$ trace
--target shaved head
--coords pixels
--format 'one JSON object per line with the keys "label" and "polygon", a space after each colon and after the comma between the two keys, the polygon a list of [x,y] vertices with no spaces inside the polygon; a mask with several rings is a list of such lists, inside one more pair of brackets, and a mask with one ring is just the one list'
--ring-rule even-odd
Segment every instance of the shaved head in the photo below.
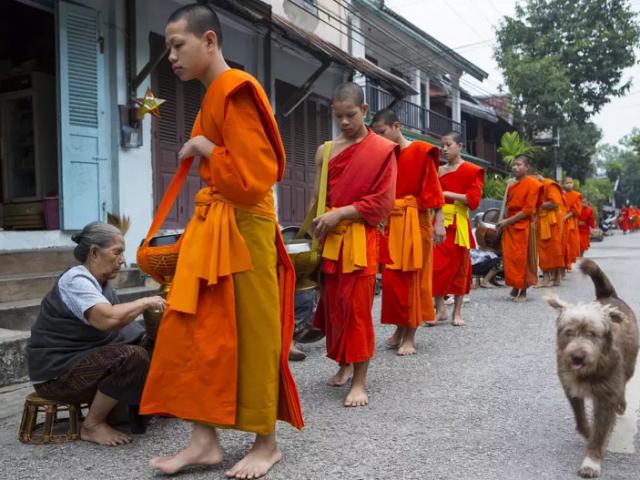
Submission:
{"label": "shaved head", "polygon": [[209,31],[213,31],[216,35],[218,48],[222,48],[223,38],[222,31],[219,19],[213,8],[204,4],[194,4],[181,7],[172,13],[167,22],[167,24],[178,22],[182,20],[186,21],[188,30],[196,36],[200,36]]}
{"label": "shaved head", "polygon": [[358,85],[354,83],[350,82],[346,82],[339,85],[334,91],[332,99],[332,103],[339,102],[350,102],[359,107],[364,105],[364,93],[362,88]]}
{"label": "shaved head", "polygon": [[377,112],[372,119],[372,123],[382,122],[386,125],[391,126],[395,123],[400,121],[395,111],[391,109],[384,109]]}

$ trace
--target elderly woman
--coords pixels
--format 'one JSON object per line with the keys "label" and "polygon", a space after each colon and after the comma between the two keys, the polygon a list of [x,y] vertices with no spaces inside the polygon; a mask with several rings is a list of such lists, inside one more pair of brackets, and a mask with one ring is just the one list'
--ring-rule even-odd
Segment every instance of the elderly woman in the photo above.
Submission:
{"label": "elderly woman", "polygon": [[130,443],[130,437],[110,427],[106,421],[108,413],[120,402],[133,406],[138,406],[149,364],[148,352],[141,346],[145,331],[134,319],[147,309],[164,310],[165,300],[158,296],[142,298],[128,303],[120,303],[108,281],[116,277],[124,261],[124,240],[119,230],[111,225],[99,222],[89,223],[79,234],[74,234],[72,238],[77,245],[73,254],[81,264],[71,268],[61,275],[42,303],[40,313],[33,327],[27,350],[29,374],[38,395],[49,399],[72,403],[90,403],[90,407],[81,429],[81,439],[99,444],[112,446]]}

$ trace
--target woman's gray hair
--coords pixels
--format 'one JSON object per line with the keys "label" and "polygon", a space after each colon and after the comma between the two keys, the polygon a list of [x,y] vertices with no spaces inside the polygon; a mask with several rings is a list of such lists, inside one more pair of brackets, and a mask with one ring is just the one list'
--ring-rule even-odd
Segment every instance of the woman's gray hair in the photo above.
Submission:
{"label": "woman's gray hair", "polygon": [[101,249],[109,247],[114,241],[118,237],[122,235],[120,230],[113,225],[101,222],[93,222],[86,225],[81,232],[73,234],[71,238],[77,245],[74,250],[74,256],[80,263],[85,263],[87,259],[92,246],[96,246]]}

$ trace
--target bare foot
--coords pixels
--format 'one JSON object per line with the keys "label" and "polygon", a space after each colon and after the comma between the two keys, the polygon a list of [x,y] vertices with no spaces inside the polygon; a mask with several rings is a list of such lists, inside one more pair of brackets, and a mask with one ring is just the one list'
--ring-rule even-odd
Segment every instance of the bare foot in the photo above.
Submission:
{"label": "bare foot", "polygon": [[557,287],[561,286],[561,281],[559,280],[555,280],[557,281],[554,281],[552,285],[553,287]]}
{"label": "bare foot", "polygon": [[357,407],[364,406],[368,405],[368,396],[364,387],[358,385],[354,385],[345,399],[344,404],[345,407]]}
{"label": "bare foot", "polygon": [[149,463],[151,467],[160,471],[165,474],[169,475],[174,474],[186,467],[193,466],[212,466],[221,463],[223,459],[223,451],[220,446],[216,435],[199,435],[194,432],[189,446],[174,456],[164,457],[156,457],[151,459]]}
{"label": "bare foot", "polygon": [[80,431],[80,438],[83,440],[107,446],[115,446],[124,445],[130,443],[132,439],[130,437],[123,433],[110,427],[107,423],[100,423],[91,425],[84,422]]}
{"label": "bare foot", "polygon": [[397,349],[399,346],[402,340],[402,331],[401,327],[397,327],[394,333],[390,338],[385,341],[385,346],[390,349]]}
{"label": "bare foot", "polygon": [[441,310],[443,311],[437,311],[436,320],[438,322],[446,322],[448,319],[447,311],[445,310]]}
{"label": "bare foot", "polygon": [[527,301],[527,297],[523,295],[519,295],[519,296],[512,298],[512,302],[513,301],[517,303],[524,303]]}
{"label": "bare foot", "polygon": [[402,342],[402,343],[399,347],[397,353],[398,356],[406,356],[415,355],[416,353],[415,342],[411,340],[406,340]]}
{"label": "bare foot", "polygon": [[331,376],[327,382],[327,385],[337,387],[343,386],[352,378],[353,374],[353,365],[346,365],[340,367],[338,371],[335,375]]}
{"label": "bare foot", "polygon": [[553,282],[551,281],[544,281],[539,284],[534,286],[534,288],[550,288],[553,286]]}
{"label": "bare foot", "polygon": [[465,324],[461,316],[456,316],[453,318],[452,325],[455,326],[464,326]]}
{"label": "bare foot", "polygon": [[281,460],[282,454],[275,441],[265,440],[265,437],[258,437],[252,448],[248,454],[229,470],[225,474],[226,478],[249,479],[256,479],[262,477],[268,473],[273,466]]}
{"label": "bare foot", "polygon": [[515,288],[512,288],[511,293],[510,291],[510,296],[513,297],[517,297],[519,292],[519,289]]}
{"label": "bare foot", "polygon": [[495,288],[497,287],[493,284],[489,282],[482,280],[480,283],[480,287],[483,288]]}

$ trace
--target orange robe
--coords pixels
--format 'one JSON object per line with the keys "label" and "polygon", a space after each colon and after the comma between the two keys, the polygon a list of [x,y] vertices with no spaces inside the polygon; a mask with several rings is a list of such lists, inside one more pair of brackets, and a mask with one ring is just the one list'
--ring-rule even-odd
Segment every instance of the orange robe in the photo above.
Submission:
{"label": "orange robe", "polygon": [[625,235],[631,228],[629,209],[627,207],[623,207],[620,212],[619,225]]}
{"label": "orange robe", "polygon": [[274,183],[282,178],[285,156],[276,122],[263,89],[251,75],[238,70],[228,70],[217,77],[208,87],[191,136],[204,135],[216,145],[208,158],[201,158],[199,173],[207,186],[197,193],[195,211],[182,237],[179,257],[167,308],[161,323],[141,403],[141,413],[169,415],[225,428],[232,428],[264,435],[273,433],[277,417],[301,429],[303,422],[297,390],[288,365],[288,353],[293,331],[293,299],[295,275],[287,254],[276,222],[272,189]]}
{"label": "orange robe", "polygon": [[537,283],[537,270],[538,264],[536,246],[535,224],[533,218],[540,204],[542,184],[532,177],[527,176],[509,186],[507,197],[507,217],[509,218],[521,212],[525,213],[527,217],[505,228],[502,235],[502,249],[505,278],[505,283],[509,286],[519,289],[525,289]]}
{"label": "orange robe", "polygon": [[[342,365],[367,361],[373,356],[375,345],[374,330],[371,312],[375,291],[376,274],[378,270],[379,234],[379,224],[387,218],[391,211],[395,196],[396,172],[396,145],[370,131],[363,140],[346,148],[329,161],[327,204],[330,209],[353,205],[361,216],[361,221],[343,221],[328,234],[323,247],[322,278],[322,292],[314,318],[314,325],[325,332],[327,356]],[[327,258],[329,243],[338,242],[337,255],[332,259]]]}
{"label": "orange robe", "polygon": [[596,227],[594,213],[592,208],[589,204],[582,209],[579,219],[578,217],[578,229],[580,237],[580,256],[584,256],[582,254],[590,248],[590,229]]}
{"label": "orange robe", "polygon": [[415,141],[399,152],[396,190],[396,202],[387,226],[393,264],[385,266],[383,273],[381,323],[416,328],[424,322],[434,322],[435,318],[432,294],[433,218],[430,210],[439,208],[445,203],[438,176],[439,160],[439,149],[431,144],[420,141]]}
{"label": "orange robe", "polygon": [[[470,291],[472,272],[469,248],[456,244],[457,214],[452,224],[446,226],[446,236],[445,241],[435,245],[434,249],[433,272],[433,296],[440,297],[450,294],[455,295],[464,295]],[[470,162],[464,161],[455,171],[439,176],[442,190],[466,195],[468,208],[470,211],[478,208],[482,197],[484,170]],[[468,232],[470,243],[470,248],[475,248],[475,243],[472,233],[471,224],[469,220]],[[445,199],[446,204],[454,204],[451,200]]]}
{"label": "orange robe", "polygon": [[573,213],[572,217],[565,221],[564,252],[565,264],[565,268],[570,270],[573,265],[580,254],[580,237],[578,229],[578,219],[582,210],[582,195],[575,191],[565,192],[565,199],[567,207],[567,211]]}
{"label": "orange robe", "polygon": [[563,192],[561,186],[557,183],[550,179],[544,179],[543,186],[541,203],[548,202],[552,202],[558,206],[552,210],[547,210],[539,209],[537,226],[539,266],[542,271],[552,271],[564,267],[564,257],[562,237],[563,233],[564,217],[566,214],[566,207]]}

